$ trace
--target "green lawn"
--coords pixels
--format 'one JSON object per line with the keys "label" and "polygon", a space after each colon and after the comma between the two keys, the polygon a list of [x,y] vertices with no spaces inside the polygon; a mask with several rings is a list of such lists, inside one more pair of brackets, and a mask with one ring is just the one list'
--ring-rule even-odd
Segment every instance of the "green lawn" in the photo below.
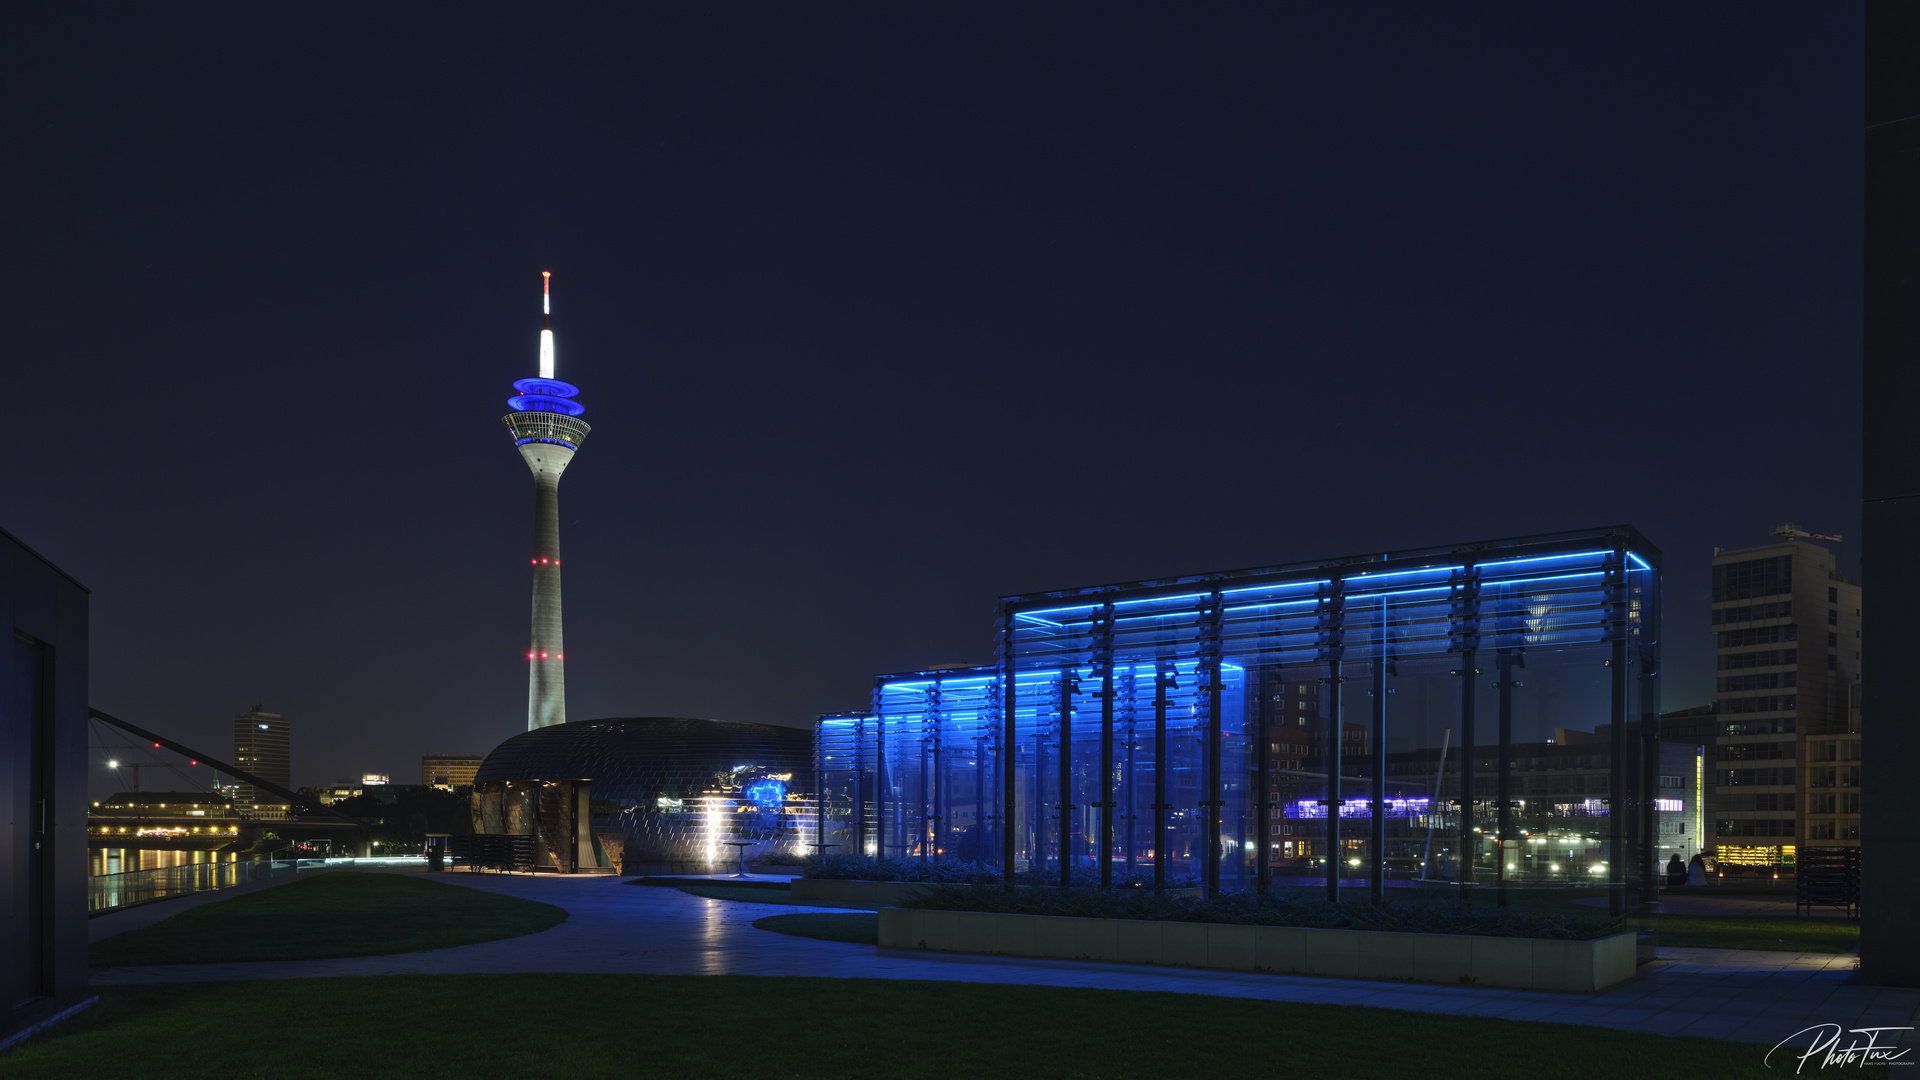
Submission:
{"label": "green lawn", "polygon": [[1676,915],[1659,915],[1656,922],[1659,944],[1663,946],[1747,949],[1845,954],[1855,952],[1859,945],[1859,923],[1828,920],[1752,917],[1723,917]]}
{"label": "green lawn", "polygon": [[862,912],[830,913],[794,913],[766,916],[751,923],[756,928],[796,936],[867,945],[877,945],[877,914]]}
{"label": "green lawn", "polygon": [[183,911],[160,922],[106,938],[90,946],[90,964],[96,967],[161,964],[316,959],[401,953],[495,940],[542,931],[567,920],[567,913],[559,907],[410,876],[338,870]]}
{"label": "green lawn", "polygon": [[736,902],[853,909],[867,911],[878,910],[874,905],[832,901],[798,900],[792,897],[790,890],[784,888],[780,889],[749,888],[734,886],[680,886],[680,891],[696,896]]}
{"label": "green lawn", "polygon": [[1577,1026],[1180,994],[937,982],[769,977],[514,974],[380,977],[104,987],[99,1006],[0,1057],[0,1073],[21,1080],[95,1075],[109,1062],[136,1063],[143,1080],[259,1077],[298,1080],[361,1076],[634,1078],[719,1076],[867,1078],[1007,1076],[1085,1080],[1114,1077],[1417,1077],[1432,1080],[1551,1076],[1556,1080],[1748,1077],[1761,1075],[1762,1046]]}

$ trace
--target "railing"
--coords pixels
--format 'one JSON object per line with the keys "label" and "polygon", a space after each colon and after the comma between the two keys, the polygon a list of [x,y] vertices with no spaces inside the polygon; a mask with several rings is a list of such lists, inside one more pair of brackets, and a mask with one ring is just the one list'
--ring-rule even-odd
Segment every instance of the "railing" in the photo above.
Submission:
{"label": "railing", "polygon": [[88,878],[88,910],[90,916],[145,902],[218,889],[320,869],[361,865],[425,865],[425,856],[358,859],[347,858],[282,860],[256,859],[215,863],[197,863],[94,876]]}

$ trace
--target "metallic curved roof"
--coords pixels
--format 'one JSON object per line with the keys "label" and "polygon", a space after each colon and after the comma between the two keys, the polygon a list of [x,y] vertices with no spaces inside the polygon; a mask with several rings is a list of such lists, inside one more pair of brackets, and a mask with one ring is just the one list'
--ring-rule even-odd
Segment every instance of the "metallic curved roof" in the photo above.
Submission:
{"label": "metallic curved roof", "polygon": [[703,788],[735,786],[745,775],[784,771],[810,778],[812,763],[812,735],[805,729],[753,723],[677,717],[632,717],[577,721],[526,731],[507,740],[490,752],[476,774],[476,784],[498,781],[592,779],[596,798],[666,794],[661,786]]}

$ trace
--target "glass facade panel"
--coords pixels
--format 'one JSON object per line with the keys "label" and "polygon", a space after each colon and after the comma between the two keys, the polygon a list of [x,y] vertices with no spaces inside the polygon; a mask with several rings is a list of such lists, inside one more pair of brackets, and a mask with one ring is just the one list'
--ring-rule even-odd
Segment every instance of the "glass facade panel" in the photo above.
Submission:
{"label": "glass facade panel", "polygon": [[824,840],[899,858],[978,860],[1039,883],[1136,883],[1215,890],[1301,888],[1357,896],[1392,889],[1451,889],[1504,904],[1513,890],[1572,887],[1605,895],[1620,909],[1632,890],[1649,888],[1659,823],[1645,810],[1658,761],[1659,553],[1630,527],[1617,528],[1003,598],[996,663],[987,667],[880,677],[870,713],[821,718],[818,738]]}

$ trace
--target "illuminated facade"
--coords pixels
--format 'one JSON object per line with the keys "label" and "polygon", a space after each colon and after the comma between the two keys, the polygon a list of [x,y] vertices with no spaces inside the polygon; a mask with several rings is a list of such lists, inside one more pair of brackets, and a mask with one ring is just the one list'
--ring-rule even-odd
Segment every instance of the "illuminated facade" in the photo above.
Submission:
{"label": "illuminated facade", "polygon": [[815,820],[809,734],[805,729],[691,718],[644,717],[580,721],[532,730],[507,740],[489,754],[475,776],[473,805],[475,832],[538,836],[537,866],[569,873],[619,869],[638,874],[646,864],[688,864],[703,868],[734,861],[736,841],[748,847],[749,857],[810,854]]}
{"label": "illuminated facade", "polygon": [[482,756],[464,755],[425,755],[422,759],[422,785],[448,790],[473,784],[478,769],[484,760]]}
{"label": "illuminated facade", "polygon": [[540,333],[539,376],[515,381],[515,394],[508,402],[513,411],[503,418],[534,478],[536,499],[534,542],[530,559],[533,578],[527,726],[529,730],[566,722],[558,502],[558,483],[590,429],[579,417],[586,411],[576,399],[579,388],[555,379],[554,339],[550,324],[550,274],[543,274],[543,328]]}
{"label": "illuminated facade", "polygon": [[[262,705],[256,704],[251,711],[235,716],[233,720],[234,744],[234,766],[265,781],[286,788],[291,788],[290,753],[291,736],[290,723],[280,714],[263,711]],[[257,791],[252,785],[236,781],[221,789],[223,794],[240,807],[277,807],[284,810],[285,800]]]}
{"label": "illuminated facade", "polygon": [[1694,801],[1656,779],[1669,773],[1658,741],[1660,553],[1630,526],[1004,597],[994,665],[912,673],[879,678],[867,711],[822,717],[815,728],[822,840],[845,849],[924,859],[969,858],[1057,880],[1196,882],[1214,892],[1284,883],[1379,891],[1390,885],[1454,885],[1468,890],[1572,884],[1605,891],[1616,909],[1651,893],[1665,814],[1683,818]]}
{"label": "illuminated facade", "polygon": [[1775,529],[1776,543],[1738,550],[1716,550],[1713,560],[1712,625],[1715,633],[1717,738],[1709,777],[1712,844],[1719,861],[1734,865],[1793,866],[1803,847],[1858,847],[1860,843],[1861,695],[1861,586],[1840,574],[1832,552],[1805,539],[1808,535],[1788,525]]}

